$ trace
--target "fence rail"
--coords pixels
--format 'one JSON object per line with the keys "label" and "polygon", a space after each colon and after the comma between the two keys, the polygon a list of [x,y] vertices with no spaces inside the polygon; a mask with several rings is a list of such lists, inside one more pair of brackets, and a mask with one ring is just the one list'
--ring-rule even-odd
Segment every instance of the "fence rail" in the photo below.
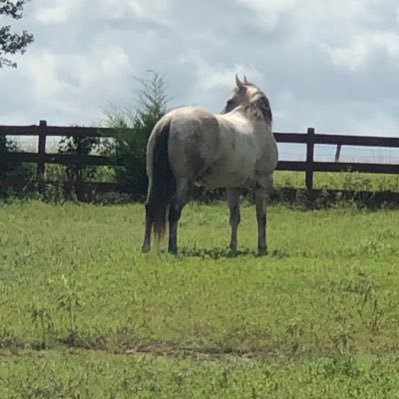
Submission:
{"label": "fence rail", "polygon": [[[314,172],[339,172],[346,171],[391,174],[399,174],[399,164],[344,162],[339,161],[342,146],[382,147],[387,148],[399,148],[399,137],[354,136],[350,135],[337,135],[321,133],[316,133],[314,128],[308,128],[306,133],[292,133],[274,132],[277,143],[296,144],[306,144],[306,161],[289,161],[281,160],[278,164],[277,170],[288,171],[298,171],[305,172],[305,184],[308,195],[311,196],[315,191],[313,185]],[[45,173],[45,164],[56,164],[69,165],[73,164],[86,165],[113,165],[113,160],[109,157],[99,155],[53,154],[46,153],[46,145],[47,137],[56,136],[83,137],[94,137],[113,138],[113,128],[80,127],[48,126],[46,121],[40,121],[39,125],[21,126],[0,126],[0,136],[38,136],[38,147],[37,152],[19,152],[2,154],[1,158],[5,161],[16,162],[28,162],[37,164],[37,180],[43,180]],[[315,145],[336,145],[335,161],[331,162],[322,162],[314,160]],[[118,185],[106,184],[105,187],[110,190]],[[12,182],[2,181],[3,184],[12,185]],[[97,183],[86,183],[92,186]]]}

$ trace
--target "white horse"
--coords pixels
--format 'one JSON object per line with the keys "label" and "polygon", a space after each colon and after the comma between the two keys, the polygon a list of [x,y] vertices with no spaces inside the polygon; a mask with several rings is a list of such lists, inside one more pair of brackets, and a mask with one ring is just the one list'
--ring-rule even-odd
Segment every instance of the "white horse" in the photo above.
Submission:
{"label": "white horse", "polygon": [[255,190],[256,212],[258,227],[258,252],[263,253],[267,252],[266,233],[266,203],[273,181],[273,173],[277,165],[278,157],[277,147],[272,131],[272,114],[268,98],[261,90],[244,77],[243,83],[236,75],[236,86],[222,114],[214,114],[196,107],[184,107],[171,111],[161,118],[152,131],[147,147],[147,173],[149,180],[148,195],[146,205],[146,222],[144,242],[142,248],[143,252],[149,252],[151,245],[152,229],[158,242],[165,234],[167,214],[169,223],[169,239],[168,252],[177,253],[177,226],[184,205],[188,202],[190,190],[194,183],[198,183],[210,189],[222,187],[226,188],[230,214],[231,235],[230,248],[233,253],[237,250],[237,230],[240,219],[239,199],[241,187]]}

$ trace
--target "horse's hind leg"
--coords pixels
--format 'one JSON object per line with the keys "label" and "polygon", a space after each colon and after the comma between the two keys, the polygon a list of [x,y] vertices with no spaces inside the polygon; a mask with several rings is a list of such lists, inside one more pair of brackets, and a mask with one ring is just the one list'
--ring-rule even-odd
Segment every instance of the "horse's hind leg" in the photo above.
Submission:
{"label": "horse's hind leg", "polygon": [[146,253],[150,251],[151,245],[151,232],[153,224],[150,215],[147,204],[146,207],[145,230],[144,241],[142,247],[142,251]]}
{"label": "horse's hind leg", "polygon": [[230,248],[233,253],[235,253],[237,249],[237,236],[238,226],[240,222],[240,209],[239,204],[240,190],[233,188],[226,189],[227,196],[230,212],[231,237]]}
{"label": "horse's hind leg", "polygon": [[189,198],[189,193],[191,186],[190,182],[186,179],[176,179],[176,192],[169,209],[169,237],[168,252],[175,254],[177,253],[177,236],[178,222],[180,218],[183,207],[188,202]]}

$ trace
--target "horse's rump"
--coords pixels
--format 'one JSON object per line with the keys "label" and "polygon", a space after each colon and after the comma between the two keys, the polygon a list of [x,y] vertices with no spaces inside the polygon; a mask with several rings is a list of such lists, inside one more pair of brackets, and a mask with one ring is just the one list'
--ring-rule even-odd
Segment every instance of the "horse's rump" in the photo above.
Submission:
{"label": "horse's rump", "polygon": [[213,164],[217,157],[220,150],[220,135],[218,122],[215,115],[201,109],[192,107],[186,107],[173,111],[168,116],[170,123],[169,148],[168,150],[171,167],[175,175],[190,180],[196,180]]}

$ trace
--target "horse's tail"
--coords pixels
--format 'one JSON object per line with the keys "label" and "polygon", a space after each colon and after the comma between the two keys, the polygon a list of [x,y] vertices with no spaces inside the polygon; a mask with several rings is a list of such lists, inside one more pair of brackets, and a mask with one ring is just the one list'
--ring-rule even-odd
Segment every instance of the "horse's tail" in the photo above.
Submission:
{"label": "horse's tail", "polygon": [[165,234],[166,226],[166,218],[168,209],[175,190],[175,178],[170,165],[168,153],[168,147],[170,127],[170,120],[156,126],[153,134],[155,134],[155,140],[152,151],[152,174],[150,177],[150,185],[146,205],[147,216],[153,225],[153,230],[157,244],[162,239]]}

